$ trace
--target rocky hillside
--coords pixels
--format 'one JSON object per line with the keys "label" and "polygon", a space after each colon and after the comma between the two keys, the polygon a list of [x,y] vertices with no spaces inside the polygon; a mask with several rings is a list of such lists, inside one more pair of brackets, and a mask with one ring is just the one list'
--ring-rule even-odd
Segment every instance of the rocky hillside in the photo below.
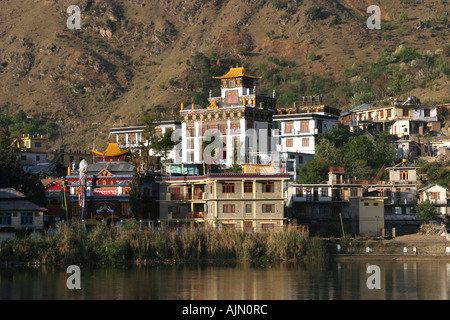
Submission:
{"label": "rocky hillside", "polygon": [[[210,77],[223,73],[232,65],[244,65],[250,73],[264,76],[259,85],[260,91],[270,93],[275,89],[281,106],[290,104],[302,95],[322,94],[329,104],[343,109],[364,100],[385,101],[392,97],[413,94],[424,100],[443,102],[450,98],[448,28],[449,7],[446,0],[229,0],[78,0],[1,0],[0,8],[0,111],[13,116],[21,109],[29,116],[57,123],[60,131],[53,135],[54,149],[61,146],[84,149],[92,145],[93,136],[106,143],[110,126],[138,124],[141,113],[156,112],[167,118],[177,117],[180,101],[203,103],[210,89],[217,93],[218,83]],[[381,8],[382,30],[369,30],[366,25],[368,6],[375,4]],[[67,6],[77,4],[81,10],[81,30],[69,30],[66,26]]]}

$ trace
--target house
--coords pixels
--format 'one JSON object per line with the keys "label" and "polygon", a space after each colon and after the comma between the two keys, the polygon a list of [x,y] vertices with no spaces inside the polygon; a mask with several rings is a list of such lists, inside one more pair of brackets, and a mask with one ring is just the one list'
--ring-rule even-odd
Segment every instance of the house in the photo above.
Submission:
{"label": "house", "polygon": [[247,232],[261,232],[280,231],[285,224],[284,203],[284,183],[290,179],[290,174],[268,174],[212,173],[198,176],[164,176],[159,179],[160,187],[160,224],[166,226],[176,226],[181,223],[186,225],[204,224],[211,227],[230,227]]}
{"label": "house", "polygon": [[356,197],[350,199],[350,213],[351,217],[352,233],[364,236],[382,236],[385,225],[384,216],[384,201],[387,197]]}
{"label": "house", "polygon": [[[136,152],[140,154],[142,153],[142,147],[149,147],[149,141],[145,138],[144,133],[146,126],[140,125],[142,126],[122,127],[116,127],[110,128],[110,134],[115,135],[115,142],[118,143],[120,148],[125,149],[130,149],[134,153]],[[169,129],[173,132],[180,129],[181,125],[180,121],[174,120],[166,120],[162,121],[158,121],[158,123],[154,130],[154,136],[163,136]],[[168,158],[171,159],[170,162],[180,163],[179,154],[176,154],[174,149],[169,154]],[[149,149],[149,156],[155,155],[154,151],[151,149]]]}
{"label": "house", "polygon": [[25,231],[42,230],[44,227],[44,214],[47,209],[29,201],[25,195],[19,191],[12,188],[0,188],[0,231],[8,233],[9,232]]}
{"label": "house", "polygon": [[395,166],[386,168],[389,173],[389,181],[379,181],[368,185],[364,196],[371,196],[385,197],[384,203],[385,217],[385,226],[386,230],[390,230],[394,228],[400,232],[415,231],[422,222],[418,220],[414,207],[417,202],[417,193],[420,183],[417,178],[417,167],[406,162],[402,162]]}
{"label": "house", "polygon": [[279,110],[277,114],[273,116],[274,129],[278,129],[278,142],[277,151],[282,152],[291,152],[311,154],[315,154],[315,138],[318,134],[323,133],[338,125],[340,112],[339,110],[322,104],[321,96],[315,97],[303,97],[304,101],[295,103],[293,108]]}
{"label": "house", "polygon": [[20,138],[15,141],[16,146],[19,150],[18,155],[18,163],[22,166],[26,172],[32,167],[40,164],[44,164],[48,163],[47,158],[47,146],[48,136],[35,134],[35,135],[26,134],[22,134]]}
{"label": "house", "polygon": [[308,225],[311,233],[319,233],[322,235],[327,235],[342,236],[342,229],[344,228],[345,232],[349,232],[351,219],[349,207],[351,197],[362,197],[368,182],[344,178],[345,170],[343,167],[330,167],[328,175],[328,181],[318,184],[304,184],[292,183],[288,185],[286,205],[287,209],[287,218],[292,220],[295,219],[298,224]]}
{"label": "house", "polygon": [[437,210],[440,215],[445,215],[450,214],[450,208],[448,207],[449,193],[448,189],[436,184],[432,184],[418,190],[419,200],[418,202],[421,203],[429,200],[431,204],[437,207]]}
{"label": "house", "polygon": [[[341,116],[345,117],[346,121],[349,125],[351,131],[366,130],[387,131],[392,135],[403,138],[408,137],[413,134],[423,134],[429,131],[433,131],[439,130],[439,123],[436,106],[430,106],[422,105],[417,97],[410,97],[405,101],[396,100],[392,105],[373,106],[368,104],[360,105],[348,111]],[[351,120],[348,120],[348,114],[351,114]]]}

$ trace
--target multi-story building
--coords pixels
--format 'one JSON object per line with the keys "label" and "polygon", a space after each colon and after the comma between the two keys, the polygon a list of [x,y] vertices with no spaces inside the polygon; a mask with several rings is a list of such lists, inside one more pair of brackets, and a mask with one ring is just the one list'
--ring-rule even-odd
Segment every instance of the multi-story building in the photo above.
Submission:
{"label": "multi-story building", "polygon": [[48,138],[47,135],[37,135],[23,134],[20,138],[16,140],[16,145],[19,150],[18,155],[18,163],[22,166],[26,172],[32,167],[41,164],[47,163],[47,142]]}
{"label": "multi-story building", "polygon": [[293,183],[288,186],[287,191],[287,218],[296,220],[298,224],[308,225],[309,229],[312,234],[319,232],[323,235],[342,235],[342,228],[346,232],[350,232],[350,215],[349,210],[350,198],[363,196],[367,181],[362,181],[344,178],[345,171],[343,167],[331,167],[329,171],[329,178],[327,182],[319,184],[301,184]]}
{"label": "multi-story building", "polygon": [[34,203],[30,202],[24,194],[12,188],[0,188],[0,232],[1,230],[0,237],[1,239],[9,233],[13,234],[17,231],[25,231],[42,230],[44,227],[44,213],[47,209]]}
{"label": "multi-story building", "polygon": [[304,97],[303,101],[295,103],[294,108],[284,109],[279,110],[277,114],[273,116],[274,129],[278,129],[278,139],[277,151],[282,152],[293,152],[301,154],[315,154],[315,138],[317,134],[323,133],[339,124],[340,110],[324,105],[323,106],[321,96],[315,97]]}
{"label": "multi-story building", "polygon": [[360,105],[342,114],[341,117],[343,123],[348,123],[351,131],[368,130],[388,131],[392,135],[399,137],[406,138],[413,134],[423,134],[430,130],[436,131],[440,129],[436,106],[430,106],[422,105],[417,97],[411,97],[404,101],[396,100],[392,105],[384,106],[374,106],[367,104]]}
{"label": "multi-story building", "polygon": [[239,174],[227,173],[225,174],[209,174],[197,176],[163,176],[160,180],[160,223],[164,225],[191,224],[202,223],[212,227],[230,227],[247,232],[256,231],[254,232],[280,231],[284,223],[285,218],[284,211],[284,200],[285,182],[290,179],[290,174]]}
{"label": "multi-story building", "polygon": [[418,190],[418,195],[419,203],[425,202],[425,201],[429,200],[431,204],[435,206],[439,215],[445,215],[450,214],[449,200],[450,200],[448,189],[442,186],[436,184],[432,184]]}
{"label": "multi-story building", "polygon": [[[228,168],[237,163],[254,163],[269,162],[271,158],[272,118],[276,104],[276,98],[262,96],[256,93],[255,80],[259,78],[248,74],[243,66],[229,69],[225,75],[213,78],[221,80],[221,97],[209,97],[209,105],[205,108],[193,105],[185,107],[182,102],[180,113],[182,118],[181,131],[181,142],[176,149],[181,151],[181,163],[212,163],[221,165]],[[207,142],[213,140],[209,134],[213,134],[217,136],[210,146],[206,146]],[[204,150],[207,154],[205,159]]]}

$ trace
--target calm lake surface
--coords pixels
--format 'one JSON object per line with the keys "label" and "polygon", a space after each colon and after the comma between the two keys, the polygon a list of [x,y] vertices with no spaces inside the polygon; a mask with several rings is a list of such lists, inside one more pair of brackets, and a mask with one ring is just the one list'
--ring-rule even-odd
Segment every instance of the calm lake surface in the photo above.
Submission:
{"label": "calm lake surface", "polygon": [[[81,289],[68,289],[66,283],[70,275],[64,270],[52,270],[44,267],[0,269],[0,299],[5,300],[37,299],[68,300],[86,299],[91,300],[363,300],[367,299],[384,300],[400,299],[405,300],[446,300],[450,298],[450,261],[419,261],[415,262],[385,261],[368,262],[354,261],[332,262],[327,265],[308,264],[298,265],[280,264],[260,267],[245,263],[221,265],[194,265],[118,268],[90,269],[81,269]],[[380,289],[368,289],[367,280],[372,275],[366,272],[369,265],[378,265]]]}

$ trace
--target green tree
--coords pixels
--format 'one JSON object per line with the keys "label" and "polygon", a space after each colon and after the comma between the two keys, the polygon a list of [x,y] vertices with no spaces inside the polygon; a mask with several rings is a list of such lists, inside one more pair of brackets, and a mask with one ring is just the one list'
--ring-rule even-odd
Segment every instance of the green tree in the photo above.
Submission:
{"label": "green tree", "polygon": [[428,200],[425,201],[420,203],[415,206],[414,208],[417,213],[417,218],[420,220],[428,222],[435,219],[437,215],[437,212],[435,206]]}
{"label": "green tree", "polygon": [[327,159],[321,158],[316,157],[313,161],[308,162],[304,165],[297,168],[298,176],[298,182],[304,184],[322,183],[328,179],[328,174],[330,163]]}
{"label": "green tree", "polygon": [[29,200],[37,204],[45,205],[46,201],[44,187],[38,176],[31,175],[25,172],[19,164],[17,160],[18,155],[18,151],[10,137],[9,126],[11,123],[9,117],[3,114],[0,114],[0,187],[11,187],[25,194]]}
{"label": "green tree", "polygon": [[172,130],[168,129],[162,136],[157,136],[155,135],[150,138],[150,148],[158,155],[162,157],[163,161],[163,163],[167,162],[167,158],[171,150],[172,150],[176,143],[172,140]]}

